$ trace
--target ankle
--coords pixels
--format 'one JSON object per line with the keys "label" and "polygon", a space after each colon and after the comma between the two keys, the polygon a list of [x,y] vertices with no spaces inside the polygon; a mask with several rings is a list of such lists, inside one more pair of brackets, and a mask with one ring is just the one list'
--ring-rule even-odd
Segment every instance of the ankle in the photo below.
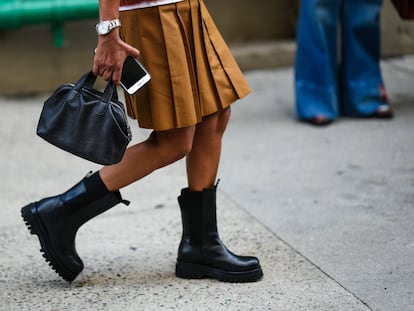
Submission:
{"label": "ankle", "polygon": [[84,179],[85,186],[87,190],[86,193],[87,196],[93,198],[93,199],[100,198],[106,195],[110,192],[104,183],[100,176],[99,171],[97,171],[88,177]]}

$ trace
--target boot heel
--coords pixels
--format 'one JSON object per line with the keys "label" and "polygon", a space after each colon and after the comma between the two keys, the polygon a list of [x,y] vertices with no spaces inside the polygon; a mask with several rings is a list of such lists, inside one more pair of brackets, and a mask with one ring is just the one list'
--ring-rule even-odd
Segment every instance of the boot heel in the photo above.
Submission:
{"label": "boot heel", "polygon": [[204,271],[204,266],[196,264],[181,262],[183,261],[177,261],[176,266],[176,271],[175,273],[177,277],[185,279],[201,279],[205,277],[206,275]]}
{"label": "boot heel", "polygon": [[21,210],[21,215],[25,224],[29,231],[31,235],[39,235],[39,231],[37,227],[36,222],[34,219],[34,214],[33,216],[32,208],[36,206],[32,203],[23,207]]}

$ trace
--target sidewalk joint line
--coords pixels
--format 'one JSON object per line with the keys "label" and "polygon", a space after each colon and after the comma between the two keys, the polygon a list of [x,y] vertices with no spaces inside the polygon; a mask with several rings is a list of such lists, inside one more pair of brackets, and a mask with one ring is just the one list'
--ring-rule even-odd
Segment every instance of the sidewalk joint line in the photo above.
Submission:
{"label": "sidewalk joint line", "polygon": [[223,195],[237,207],[250,217],[252,218],[265,228],[269,232],[276,238],[279,240],[294,252],[300,256],[313,266],[324,275],[331,280],[336,284],[354,297],[358,301],[368,308],[368,309],[372,311],[376,311],[364,301],[353,292],[347,288],[334,278],[326,272],[309,258],[303,254],[274,232],[266,225],[262,221],[256,217],[249,211],[243,207],[230,197],[227,193],[222,190],[219,190]]}

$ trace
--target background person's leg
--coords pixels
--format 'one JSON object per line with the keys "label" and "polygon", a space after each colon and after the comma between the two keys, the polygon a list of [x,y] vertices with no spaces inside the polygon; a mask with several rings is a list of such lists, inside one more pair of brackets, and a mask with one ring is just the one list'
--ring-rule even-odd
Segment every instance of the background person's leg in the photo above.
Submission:
{"label": "background person's leg", "polygon": [[295,68],[295,82],[296,104],[298,118],[305,120],[310,119],[318,115],[323,115],[332,120],[338,117],[337,73],[337,26],[339,15],[340,0],[307,0],[301,2],[298,30],[297,31],[297,50]]}
{"label": "background person's leg", "polygon": [[343,113],[348,116],[359,117],[370,116],[382,105],[387,104],[387,100],[379,63],[380,57],[380,15],[382,0],[350,0],[344,2],[342,14],[342,55],[341,78],[341,88]]}

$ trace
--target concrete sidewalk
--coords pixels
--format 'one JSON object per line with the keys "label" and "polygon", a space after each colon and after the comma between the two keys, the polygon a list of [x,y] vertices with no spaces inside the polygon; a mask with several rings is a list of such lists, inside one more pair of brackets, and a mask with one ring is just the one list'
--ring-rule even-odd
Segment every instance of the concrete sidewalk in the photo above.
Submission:
{"label": "concrete sidewalk", "polygon": [[[182,161],[159,171],[122,191],[124,197],[132,202],[129,207],[119,206],[92,220],[79,231],[77,242],[78,250],[85,263],[85,271],[71,284],[62,281],[48,266],[40,254],[37,237],[29,235],[20,217],[20,208],[29,202],[61,192],[98,167],[58,150],[35,136],[35,129],[45,96],[22,99],[0,99],[1,191],[0,244],[0,310],[331,310],[354,310],[407,311],[414,310],[414,155],[414,57],[384,61],[383,68],[391,100],[395,105],[397,117],[391,121],[363,120],[341,120],[327,128],[317,129],[295,121],[291,68],[277,70],[248,72],[247,77],[254,90],[253,94],[234,106],[232,119],[225,137],[219,194],[219,227],[222,238],[229,248],[240,253],[260,256],[265,275],[262,281],[249,284],[230,284],[207,280],[182,280],[174,277],[174,267],[181,226],[176,198],[181,187],[185,186],[185,169]],[[144,138],[149,132],[138,129],[132,121],[134,143]]]}

